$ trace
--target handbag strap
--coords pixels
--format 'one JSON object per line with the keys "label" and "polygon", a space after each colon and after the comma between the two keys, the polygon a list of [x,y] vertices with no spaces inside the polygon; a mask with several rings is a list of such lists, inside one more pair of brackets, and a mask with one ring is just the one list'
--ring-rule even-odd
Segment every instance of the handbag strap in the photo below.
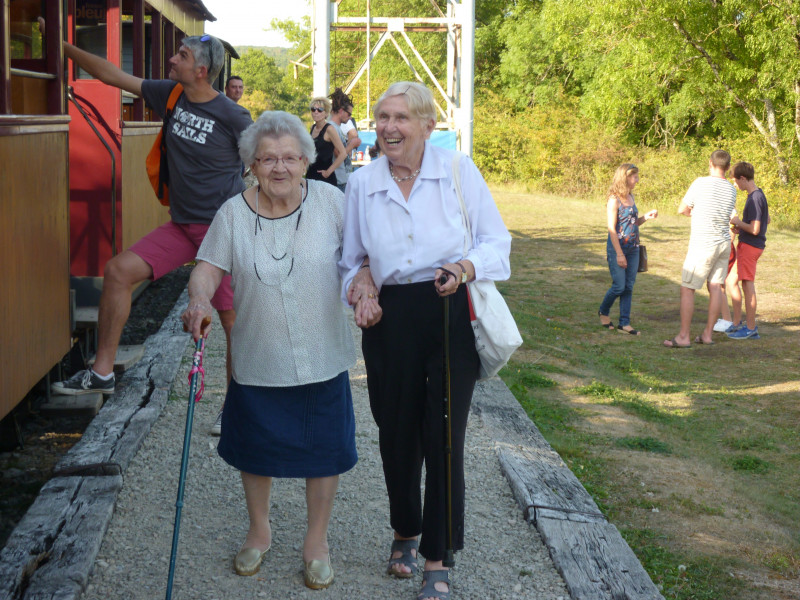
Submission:
{"label": "handbag strap", "polygon": [[456,151],[453,155],[453,161],[452,166],[455,189],[460,205],[462,221],[462,226],[464,227],[465,235],[463,250],[462,255],[465,257],[472,246],[472,233],[468,213],[465,204],[462,191],[460,172],[460,161],[463,154]]}

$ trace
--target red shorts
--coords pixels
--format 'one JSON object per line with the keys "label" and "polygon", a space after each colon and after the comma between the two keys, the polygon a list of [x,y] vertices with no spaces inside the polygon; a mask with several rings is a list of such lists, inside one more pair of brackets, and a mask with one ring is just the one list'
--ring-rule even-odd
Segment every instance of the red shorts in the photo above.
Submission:
{"label": "red shorts", "polygon": [[737,261],[738,279],[741,281],[755,281],[756,264],[764,250],[745,243],[739,242],[737,249]]}
{"label": "red shorts", "polygon": [[729,275],[731,271],[736,262],[736,248],[733,241],[731,243],[731,251],[728,260],[727,272]]}
{"label": "red shorts", "polygon": [[[170,221],[154,230],[132,245],[129,250],[144,260],[153,270],[153,281],[183,265],[195,259],[199,247],[210,225],[200,224],[178,224]],[[231,275],[225,275],[211,302],[212,306],[218,310],[233,310],[233,292],[231,286]]]}

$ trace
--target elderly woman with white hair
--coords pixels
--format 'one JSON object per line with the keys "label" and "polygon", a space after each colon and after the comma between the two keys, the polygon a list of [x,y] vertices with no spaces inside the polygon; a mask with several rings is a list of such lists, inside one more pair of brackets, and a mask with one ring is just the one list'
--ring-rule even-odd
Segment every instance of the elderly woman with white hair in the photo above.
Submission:
{"label": "elderly woman with white hair", "polygon": [[[452,458],[452,550],[460,550],[464,543],[464,441],[471,397],[479,372],[479,359],[470,322],[466,281],[508,279],[510,238],[482,175],[468,157],[432,145],[428,139],[436,124],[436,108],[431,91],[420,83],[403,82],[392,84],[374,106],[377,138],[384,155],[352,174],[347,184],[343,252],[340,267],[349,301],[362,298],[361,280],[370,275],[379,288],[380,322],[356,307],[356,319],[364,329],[362,339],[371,409],[379,430],[379,442],[390,506],[390,522],[394,535],[387,571],[392,577],[411,578],[418,572],[417,549],[426,558],[419,600],[450,598],[449,577],[443,561],[446,552],[445,453],[442,401],[443,357],[443,297],[450,296],[450,339]],[[463,196],[473,238],[467,239],[460,202],[455,190],[454,160],[458,162]],[[426,472],[424,504],[419,496],[423,463]]]}
{"label": "elderly woman with white hair", "polygon": [[211,315],[210,300],[226,271],[232,275],[233,299],[237,317],[232,333],[232,377],[224,405],[218,454],[241,473],[249,519],[249,531],[233,563],[239,575],[255,575],[272,541],[269,513],[272,478],[306,477],[308,525],[303,548],[305,585],[315,589],[328,588],[334,577],[329,555],[327,533],[339,476],[357,463],[354,415],[347,369],[355,363],[354,345],[339,296],[341,281],[336,266],[341,254],[343,219],[343,194],[336,187],[302,178],[315,156],[314,144],[299,118],[284,112],[264,112],[240,137],[240,157],[256,176],[259,184],[228,200],[218,212],[198,252],[196,265],[189,282],[189,306],[181,318],[196,339],[208,332],[202,330],[202,320]]}

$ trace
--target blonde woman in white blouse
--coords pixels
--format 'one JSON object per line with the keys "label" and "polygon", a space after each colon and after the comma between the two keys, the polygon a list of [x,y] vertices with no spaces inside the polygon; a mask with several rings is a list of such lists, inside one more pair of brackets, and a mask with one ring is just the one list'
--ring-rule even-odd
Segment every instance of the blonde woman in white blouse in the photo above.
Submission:
{"label": "blonde woman in white blouse", "polygon": [[342,251],[343,195],[335,186],[302,178],[315,156],[314,144],[299,118],[284,112],[266,112],[240,136],[240,156],[250,166],[259,184],[228,200],[218,212],[201,247],[189,283],[189,305],[182,319],[197,340],[203,318],[211,314],[210,299],[226,271],[231,274],[237,320],[232,332],[232,378],[224,405],[218,454],[241,472],[250,524],[247,536],[233,563],[239,575],[255,575],[272,542],[269,515],[272,477],[303,477],[307,480],[308,527],[303,548],[304,584],[317,590],[331,585],[334,575],[328,551],[327,532],[339,475],[356,464],[355,425],[347,370],[355,363],[354,345],[339,296],[341,281],[336,267]]}
{"label": "blonde woman in white blouse", "polygon": [[[417,550],[426,557],[419,600],[449,599],[449,578],[443,562],[445,552],[444,455],[442,408],[443,297],[451,296],[452,493],[453,548],[458,551],[464,544],[464,487],[463,446],[469,407],[480,366],[469,318],[465,282],[477,279],[501,280],[509,278],[510,238],[483,178],[468,156],[458,158],[465,203],[472,227],[471,250],[463,256],[465,233],[453,180],[453,151],[432,146],[428,140],[436,122],[436,109],[431,92],[419,83],[402,82],[391,85],[374,107],[377,138],[384,155],[352,174],[347,185],[343,251],[340,267],[348,300],[361,297],[361,280],[369,271],[378,287],[382,316],[378,322],[356,304],[356,322],[364,327],[363,342],[371,409],[379,429],[380,448],[390,505],[390,524],[394,532],[387,570],[393,577],[408,578],[418,574]],[[419,495],[423,462],[426,474],[424,503]],[[448,276],[444,285],[438,282],[442,275]]]}

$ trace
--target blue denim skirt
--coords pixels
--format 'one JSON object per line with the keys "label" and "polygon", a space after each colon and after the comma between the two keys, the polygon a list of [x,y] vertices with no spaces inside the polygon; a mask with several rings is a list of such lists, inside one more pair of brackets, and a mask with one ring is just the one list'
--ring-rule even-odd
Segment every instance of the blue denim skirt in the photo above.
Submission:
{"label": "blue denim skirt", "polygon": [[292,387],[268,387],[241,385],[232,379],[228,388],[222,416],[222,428],[218,451],[223,460],[238,470],[257,475],[282,478],[313,478],[333,476],[350,470],[357,462],[355,439],[355,421],[348,372],[344,371],[328,381]]}

